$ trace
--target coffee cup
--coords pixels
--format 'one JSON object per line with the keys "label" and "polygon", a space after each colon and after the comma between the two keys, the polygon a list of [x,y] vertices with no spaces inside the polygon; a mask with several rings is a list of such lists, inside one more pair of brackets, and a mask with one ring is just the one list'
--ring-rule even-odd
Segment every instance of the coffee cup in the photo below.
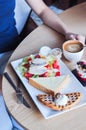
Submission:
{"label": "coffee cup", "polygon": [[64,42],[62,46],[63,52],[64,57],[69,61],[76,62],[78,62],[82,57],[84,50],[84,44],[82,43],[77,40],[69,40],[65,42]]}

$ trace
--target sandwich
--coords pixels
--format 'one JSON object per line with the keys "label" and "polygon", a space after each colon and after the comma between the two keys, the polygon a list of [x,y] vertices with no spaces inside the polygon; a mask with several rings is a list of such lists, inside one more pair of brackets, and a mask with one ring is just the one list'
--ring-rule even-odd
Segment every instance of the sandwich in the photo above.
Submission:
{"label": "sandwich", "polygon": [[65,87],[66,87],[66,85],[68,82],[70,78],[69,75],[61,75],[63,76],[51,77],[45,77],[33,78],[29,78],[29,84],[30,84],[34,87],[44,92],[49,94],[56,95],[56,93],[60,91]]}

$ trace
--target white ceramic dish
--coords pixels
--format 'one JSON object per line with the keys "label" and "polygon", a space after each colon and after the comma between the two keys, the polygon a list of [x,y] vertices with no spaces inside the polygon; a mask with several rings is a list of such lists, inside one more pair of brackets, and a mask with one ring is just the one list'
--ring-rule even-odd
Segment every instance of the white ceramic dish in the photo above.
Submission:
{"label": "white ceramic dish", "polygon": [[27,79],[23,77],[22,76],[18,69],[17,68],[20,63],[21,63],[22,59],[17,59],[19,60],[12,61],[11,64],[14,70],[17,74],[24,85],[28,93],[28,95],[29,93],[31,97],[38,108],[40,112],[41,112],[45,119],[51,118],[52,117],[57,116],[64,113],[65,112],[75,109],[82,106],[86,104],[86,90],[82,85],[76,78],[72,73],[60,59],[59,62],[59,63],[61,67],[61,74],[69,74],[71,78],[70,79],[69,83],[66,85],[65,89],[64,89],[60,92],[64,93],[68,93],[77,91],[81,92],[82,96],[81,97],[80,102],[71,108],[67,110],[63,111],[55,111],[45,106],[39,102],[36,96],[39,94],[42,94],[43,92],[35,88],[29,84]]}
{"label": "white ceramic dish", "polygon": [[[82,43],[77,40],[69,40],[65,42],[64,42],[62,46],[63,50],[63,54],[66,59],[70,61],[72,61],[76,63],[77,62],[81,60],[79,59],[81,59],[84,52],[84,47],[83,43]],[[78,49],[80,50],[77,50]]]}

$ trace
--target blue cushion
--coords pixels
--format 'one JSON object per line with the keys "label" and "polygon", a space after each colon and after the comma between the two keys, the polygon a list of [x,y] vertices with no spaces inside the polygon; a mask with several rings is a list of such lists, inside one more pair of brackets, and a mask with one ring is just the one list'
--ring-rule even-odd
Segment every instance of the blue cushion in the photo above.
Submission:
{"label": "blue cushion", "polygon": [[2,95],[0,95],[0,130],[25,130],[11,117],[10,117],[6,109],[6,107],[4,103],[4,100]]}
{"label": "blue cushion", "polygon": [[7,112],[4,102],[3,98],[0,94],[0,130],[12,130],[12,126],[13,128],[12,124],[9,114]]}

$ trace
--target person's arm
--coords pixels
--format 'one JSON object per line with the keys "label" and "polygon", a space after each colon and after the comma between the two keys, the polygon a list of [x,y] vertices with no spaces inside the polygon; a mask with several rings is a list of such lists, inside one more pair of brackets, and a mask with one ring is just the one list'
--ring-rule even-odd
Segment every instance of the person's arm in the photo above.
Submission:
{"label": "person's arm", "polygon": [[65,25],[55,13],[41,0],[26,0],[27,2],[35,12],[43,21],[44,23],[58,32],[59,32],[64,35],[68,32],[67,29],[66,25]]}
{"label": "person's arm", "polygon": [[[69,33],[70,32],[67,27],[57,15],[42,1],[44,0],[26,0],[26,1],[31,7],[38,16],[42,19],[45,24],[58,32],[64,35],[66,39],[77,39],[78,41],[78,39],[82,41],[83,43],[85,41],[85,37],[81,36],[83,37],[81,39],[78,35],[76,38],[75,34],[71,33]],[[71,34],[74,36],[72,37],[71,38]]]}

